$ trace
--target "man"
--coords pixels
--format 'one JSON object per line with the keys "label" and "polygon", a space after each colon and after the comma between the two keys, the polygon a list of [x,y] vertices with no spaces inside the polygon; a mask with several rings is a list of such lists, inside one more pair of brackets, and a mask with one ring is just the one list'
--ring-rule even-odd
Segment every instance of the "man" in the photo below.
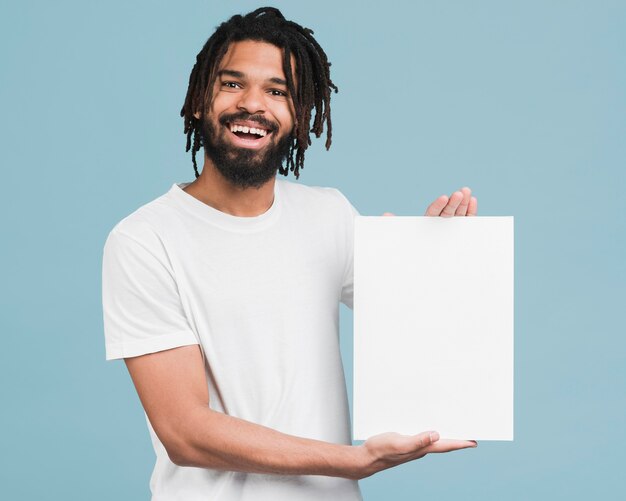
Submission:
{"label": "man", "polygon": [[[391,433],[373,437],[360,446],[351,446],[348,407],[338,341],[338,302],[352,306],[353,207],[338,191],[276,180],[276,173],[299,175],[312,132],[319,138],[326,124],[328,148],[331,140],[330,95],[334,88],[325,54],[307,29],[285,19],[277,9],[264,8],[221,24],[197,56],[182,113],[196,176],[195,182],[173,185],[169,192],[124,218],[111,232],[105,247],[103,267],[103,296],[107,359],[124,358],[145,410],[157,458],[151,482],[153,500],[353,500],[361,498],[356,480],[427,454],[477,446],[474,441],[441,441],[434,430],[409,437]],[[441,196],[426,210],[429,216],[475,215],[477,202],[466,188],[449,197]],[[198,173],[195,154],[204,146],[203,172]]]}

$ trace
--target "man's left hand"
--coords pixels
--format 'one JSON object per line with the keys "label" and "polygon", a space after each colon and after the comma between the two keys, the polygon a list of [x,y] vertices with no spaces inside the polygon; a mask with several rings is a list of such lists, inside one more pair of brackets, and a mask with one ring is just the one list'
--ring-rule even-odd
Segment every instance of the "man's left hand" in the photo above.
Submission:
{"label": "man's left hand", "polygon": [[450,197],[443,195],[436,199],[426,210],[425,216],[439,216],[443,217],[462,216],[476,216],[477,212],[477,198],[471,196],[471,189],[467,187],[463,187],[460,191],[455,191]]}
{"label": "man's left hand", "polygon": [[[476,216],[478,206],[476,197],[471,197],[471,189],[467,187],[463,187],[460,191],[455,191],[451,196],[443,195],[430,204],[426,211],[425,216],[442,217],[465,216]],[[394,216],[394,213],[386,212],[383,216]]]}

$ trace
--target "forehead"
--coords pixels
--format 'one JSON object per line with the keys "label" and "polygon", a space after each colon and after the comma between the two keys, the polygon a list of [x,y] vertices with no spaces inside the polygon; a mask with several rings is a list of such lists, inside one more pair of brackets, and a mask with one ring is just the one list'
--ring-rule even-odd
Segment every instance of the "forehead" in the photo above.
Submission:
{"label": "forehead", "polygon": [[283,50],[276,46],[267,42],[248,40],[231,43],[228,48],[218,67],[218,71],[226,69],[243,73],[248,77],[265,79],[276,78],[285,79],[283,67]]}

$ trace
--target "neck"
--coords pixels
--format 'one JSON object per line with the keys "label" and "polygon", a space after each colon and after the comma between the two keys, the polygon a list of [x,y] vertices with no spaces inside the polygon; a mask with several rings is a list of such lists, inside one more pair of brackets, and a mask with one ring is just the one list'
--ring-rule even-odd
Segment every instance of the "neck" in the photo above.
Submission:
{"label": "neck", "polygon": [[203,170],[197,179],[183,189],[186,192],[202,202],[222,212],[239,217],[253,217],[265,213],[272,205],[274,197],[275,176],[259,187],[241,188],[230,183],[216,168],[211,160],[205,156]]}

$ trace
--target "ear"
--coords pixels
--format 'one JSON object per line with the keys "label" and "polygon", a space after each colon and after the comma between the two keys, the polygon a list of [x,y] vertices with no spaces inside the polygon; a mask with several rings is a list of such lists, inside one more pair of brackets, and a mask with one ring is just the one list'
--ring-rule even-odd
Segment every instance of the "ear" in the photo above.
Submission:
{"label": "ear", "polygon": [[200,112],[195,112],[193,116],[195,117],[193,118],[200,119]]}

